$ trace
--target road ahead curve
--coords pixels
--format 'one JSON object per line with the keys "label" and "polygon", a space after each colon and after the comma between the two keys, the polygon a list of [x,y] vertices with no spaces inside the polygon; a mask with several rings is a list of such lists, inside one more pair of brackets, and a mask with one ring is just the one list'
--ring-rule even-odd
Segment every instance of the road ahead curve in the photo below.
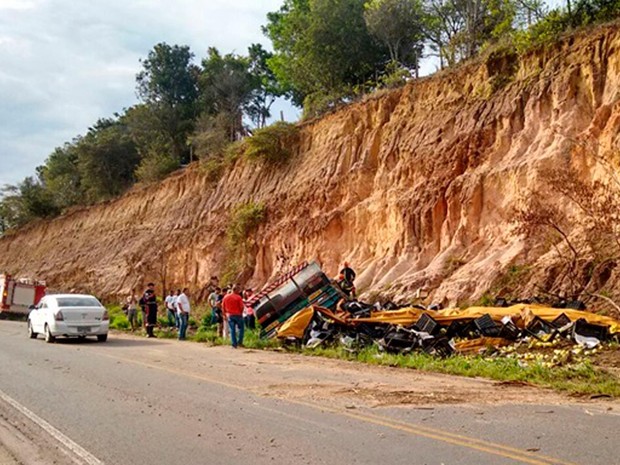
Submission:
{"label": "road ahead curve", "polygon": [[[27,339],[25,323],[0,321],[0,440],[26,463],[146,464],[184,464],[422,464],[614,464],[619,463],[617,441],[620,430],[619,402],[576,402],[547,391],[524,387],[502,386],[483,380],[472,380],[279,353],[206,347],[202,344],[112,335],[107,343],[67,341],[52,344]],[[40,446],[36,454],[27,446],[28,440]]]}

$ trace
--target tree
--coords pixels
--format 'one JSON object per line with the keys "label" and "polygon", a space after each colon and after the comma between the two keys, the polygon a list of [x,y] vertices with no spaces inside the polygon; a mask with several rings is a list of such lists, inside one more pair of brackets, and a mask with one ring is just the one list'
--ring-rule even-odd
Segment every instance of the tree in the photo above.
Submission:
{"label": "tree", "polygon": [[391,61],[414,69],[417,76],[419,67],[419,61],[423,49],[424,33],[424,13],[421,2],[417,0],[372,0],[365,4],[364,16],[369,32],[388,47]]}
{"label": "tree", "polygon": [[364,0],[286,0],[280,11],[268,13],[268,24],[264,27],[264,31],[272,41],[275,52],[274,56],[268,60],[268,65],[296,104],[300,104],[309,96],[313,94],[332,96],[332,100],[340,99],[349,95],[353,86],[363,83],[386,65],[389,59],[388,50],[372,38],[369,33],[364,18]]}
{"label": "tree", "polygon": [[518,25],[528,27],[544,18],[548,13],[545,3],[541,0],[513,0],[516,11],[516,19]]}
{"label": "tree", "polygon": [[46,218],[55,216],[60,213],[60,209],[55,205],[51,194],[39,180],[33,177],[26,177],[23,181],[16,185],[5,186],[1,191],[2,197],[0,201],[0,215],[3,231],[12,228],[21,226],[37,218]]}
{"label": "tree", "polygon": [[83,199],[82,178],[77,166],[78,154],[76,150],[76,145],[81,139],[77,138],[71,143],[67,143],[62,147],[56,148],[45,161],[44,165],[38,167],[37,170],[38,177],[44,185],[54,200],[55,205],[61,210],[80,203]]}
{"label": "tree", "polygon": [[158,132],[167,139],[173,156],[180,160],[188,158],[187,136],[193,129],[193,121],[196,115],[196,104],[199,93],[198,84],[199,68],[192,64],[193,56],[188,46],[169,45],[165,43],[159,43],[153,49],[145,60],[141,60],[143,69],[136,77],[138,95],[145,104],[145,108],[151,113],[149,120],[155,123],[152,132]]}
{"label": "tree", "polygon": [[250,58],[232,54],[222,55],[216,48],[212,47],[208,49],[208,57],[202,60],[202,72],[200,78],[202,105],[205,113],[212,116],[220,115],[220,118],[224,117],[228,122],[228,140],[232,142],[244,136],[247,132],[243,123],[244,110],[250,106],[255,91],[258,84],[250,72]]}
{"label": "tree", "polygon": [[136,75],[138,96],[148,104],[161,104],[165,106],[174,108],[181,107],[191,108],[198,97],[197,78],[199,70],[192,62],[194,55],[187,46],[169,45],[165,43],[158,43],[149,53],[147,58],[140,61],[144,69]]}
{"label": "tree", "polygon": [[477,54],[484,45],[495,40],[513,30],[517,12],[514,0],[427,0],[425,7],[427,16],[426,25],[426,36],[431,43],[431,48],[440,56],[440,63],[442,67],[446,64],[450,66],[462,60],[471,58]]}
{"label": "tree", "polygon": [[21,226],[31,219],[26,211],[25,211],[21,196],[19,194],[19,187],[12,185],[8,185],[3,187],[1,191],[0,208],[0,221],[2,232],[3,233],[11,229]]}
{"label": "tree", "polygon": [[174,155],[174,141],[164,132],[158,129],[161,124],[160,115],[146,104],[141,104],[128,108],[118,121],[127,127],[128,134],[135,145],[140,159],[139,165],[135,172],[136,178],[141,181],[151,182],[159,180],[171,172],[179,168],[181,159]]}
{"label": "tree", "polygon": [[130,137],[128,127],[117,120],[107,119],[100,119],[78,143],[76,149],[78,156],[78,169],[81,175],[83,189],[89,201],[98,201],[118,196],[134,183],[134,172],[140,160],[135,144]]}
{"label": "tree", "polygon": [[262,128],[266,125],[267,119],[271,116],[270,109],[277,97],[285,96],[285,91],[278,81],[275,75],[268,65],[268,61],[273,58],[273,54],[265,50],[261,44],[253,44],[248,48],[249,60],[249,72],[253,81],[253,85],[254,89],[250,100],[246,107],[246,112],[256,127]]}

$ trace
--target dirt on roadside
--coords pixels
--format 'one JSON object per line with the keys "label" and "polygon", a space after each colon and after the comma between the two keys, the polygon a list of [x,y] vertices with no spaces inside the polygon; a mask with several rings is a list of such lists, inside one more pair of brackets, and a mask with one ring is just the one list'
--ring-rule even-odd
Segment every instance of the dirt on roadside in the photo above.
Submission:
{"label": "dirt on roadside", "polygon": [[[271,351],[251,350],[235,350],[227,346],[209,347],[204,344],[181,344],[173,340],[158,340],[144,362],[159,367],[166,366],[175,371],[182,371],[193,377],[204,377],[209,381],[235,386],[261,396],[315,403],[336,407],[365,406],[370,408],[389,406],[407,406],[420,407],[437,405],[522,403],[527,404],[560,404],[580,402],[593,403],[600,402],[620,412],[620,401],[612,399],[601,399],[591,400],[587,397],[578,398],[525,383],[500,382],[479,378],[470,378],[417,371],[410,369],[370,365],[354,362]],[[130,339],[136,336],[115,334],[108,344],[113,346],[115,338]]]}

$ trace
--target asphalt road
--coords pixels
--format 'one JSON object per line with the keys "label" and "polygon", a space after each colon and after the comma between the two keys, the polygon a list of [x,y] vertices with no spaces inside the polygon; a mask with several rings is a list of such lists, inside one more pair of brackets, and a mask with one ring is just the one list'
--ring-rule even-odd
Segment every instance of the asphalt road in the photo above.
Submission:
{"label": "asphalt road", "polygon": [[470,380],[279,353],[251,351],[168,340],[156,340],[112,334],[107,343],[63,341],[53,344],[27,339],[25,323],[0,321],[0,444],[0,448],[24,464],[184,464],[430,464],[436,465],[535,464],[619,464],[620,403],[613,401],[573,400],[542,390],[525,387],[502,386],[483,380]]}

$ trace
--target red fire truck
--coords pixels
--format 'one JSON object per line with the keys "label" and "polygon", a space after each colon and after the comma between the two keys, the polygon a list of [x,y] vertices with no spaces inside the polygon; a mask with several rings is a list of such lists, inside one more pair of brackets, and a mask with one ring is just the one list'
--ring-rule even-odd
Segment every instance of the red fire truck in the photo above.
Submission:
{"label": "red fire truck", "polygon": [[17,279],[8,274],[0,274],[0,314],[6,313],[27,315],[29,311],[29,307],[38,303],[45,294],[46,290],[45,282],[26,279]]}

